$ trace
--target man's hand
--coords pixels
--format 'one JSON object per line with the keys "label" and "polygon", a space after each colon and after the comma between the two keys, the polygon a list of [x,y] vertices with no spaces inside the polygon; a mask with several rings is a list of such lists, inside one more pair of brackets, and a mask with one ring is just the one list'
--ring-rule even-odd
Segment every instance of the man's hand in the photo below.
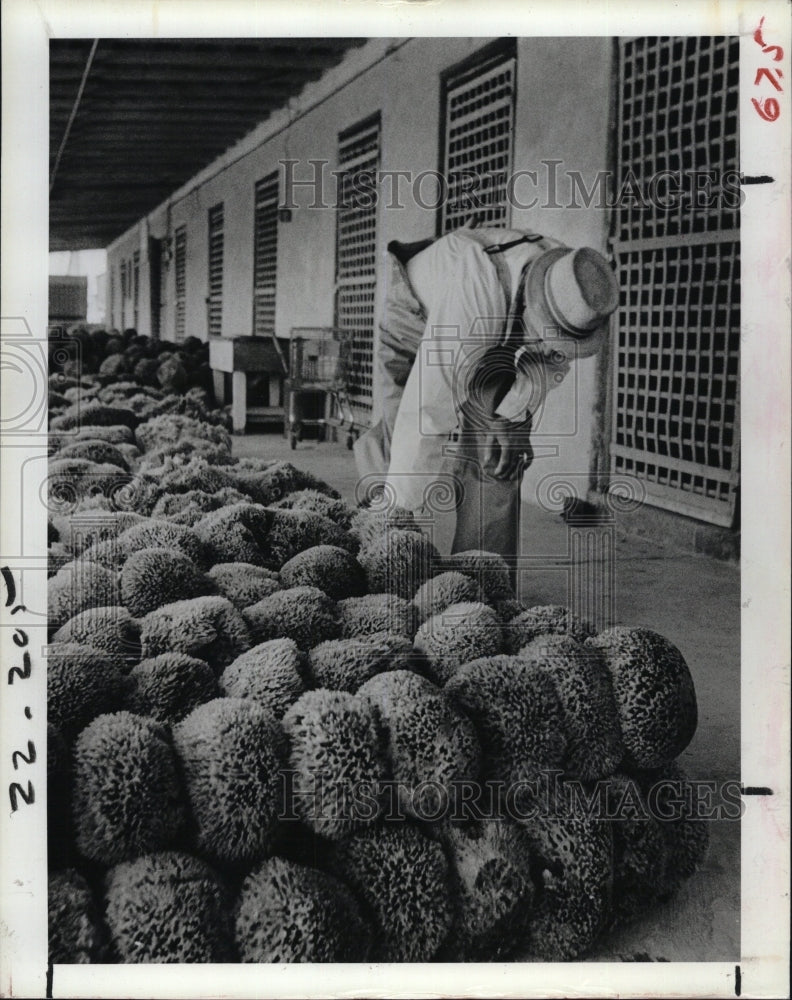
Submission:
{"label": "man's hand", "polygon": [[489,421],[484,440],[484,472],[496,479],[505,480],[517,479],[533,460],[533,453],[529,438],[531,423],[530,419],[520,423],[511,422],[502,418],[494,417]]}

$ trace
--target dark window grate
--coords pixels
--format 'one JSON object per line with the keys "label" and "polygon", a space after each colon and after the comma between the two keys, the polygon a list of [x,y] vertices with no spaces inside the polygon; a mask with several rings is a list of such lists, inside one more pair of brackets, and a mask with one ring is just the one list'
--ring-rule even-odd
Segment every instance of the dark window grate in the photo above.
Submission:
{"label": "dark window grate", "polygon": [[255,190],[254,247],[253,331],[256,336],[273,336],[275,332],[278,230],[278,174],[275,172],[257,183]]}
{"label": "dark window grate", "polygon": [[448,189],[441,193],[441,232],[446,233],[460,227],[473,214],[479,225],[506,226],[509,222],[507,186],[512,163],[516,69],[516,59],[500,57],[478,68],[475,72],[467,71],[451,78],[445,83],[444,160],[442,174]]}
{"label": "dark window grate", "polygon": [[222,305],[224,250],[224,211],[222,202],[210,209],[208,215],[208,331],[210,336],[220,336],[222,332]]}
{"label": "dark window grate", "polygon": [[175,338],[177,342],[185,339],[186,327],[186,228],[183,224],[174,231],[174,268],[175,290]]}
{"label": "dark window grate", "polygon": [[[634,178],[645,208],[638,208],[635,199],[621,199],[615,211],[613,246],[621,300],[615,317],[614,414],[611,454],[612,472],[634,475],[644,483],[649,503],[728,527],[733,522],[739,471],[739,401],[740,263],[739,218],[736,197],[722,191],[707,204],[683,196],[693,171],[709,171],[714,180],[708,191],[717,195],[724,176],[738,169],[738,39],[723,37],[620,39],[619,190]],[[648,194],[650,181],[666,170],[680,178],[674,185],[681,193],[667,210]],[[666,190],[659,196],[670,202]]]}
{"label": "dark window grate", "polygon": [[335,326],[352,332],[352,345],[347,387],[355,417],[365,423],[369,422],[372,405],[373,383],[373,358],[376,278],[376,234],[377,214],[375,190],[376,175],[380,162],[380,122],[378,117],[339,136],[339,205],[337,216]]}
{"label": "dark window grate", "polygon": [[134,251],[132,261],[132,289],[133,311],[133,326],[139,333],[139,304],[140,282],[140,251]]}

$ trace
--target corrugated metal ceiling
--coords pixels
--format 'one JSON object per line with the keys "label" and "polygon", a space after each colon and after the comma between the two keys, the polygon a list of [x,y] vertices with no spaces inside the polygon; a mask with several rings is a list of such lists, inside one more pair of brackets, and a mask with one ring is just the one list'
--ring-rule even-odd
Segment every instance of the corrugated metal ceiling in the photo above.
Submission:
{"label": "corrugated metal ceiling", "polygon": [[63,250],[104,247],[311,82],[340,61],[348,49],[363,44],[365,38],[314,38],[125,40],[119,39],[53,39],[50,43],[50,250]]}

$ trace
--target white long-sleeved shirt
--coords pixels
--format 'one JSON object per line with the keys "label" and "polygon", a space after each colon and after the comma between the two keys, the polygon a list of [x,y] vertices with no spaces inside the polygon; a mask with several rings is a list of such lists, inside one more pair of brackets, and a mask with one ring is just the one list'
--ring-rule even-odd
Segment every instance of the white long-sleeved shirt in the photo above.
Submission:
{"label": "white long-sleeved shirt", "polygon": [[[458,407],[467,399],[467,378],[483,351],[501,342],[513,308],[525,264],[559,243],[550,239],[520,244],[499,254],[509,274],[510,288],[504,290],[496,268],[479,239],[466,230],[460,230],[435,242],[408,262],[407,271],[412,288],[428,314],[424,334],[402,396],[394,428],[387,481],[399,504],[414,510],[421,508],[425,489],[434,480],[442,463],[447,436],[456,428]],[[538,337],[524,344],[520,368],[503,374],[505,379],[515,381],[495,412],[509,420],[521,421],[540,404],[547,390],[558,385],[569,368],[569,358]],[[492,242],[502,244],[521,237],[524,233],[500,229],[492,231]]]}

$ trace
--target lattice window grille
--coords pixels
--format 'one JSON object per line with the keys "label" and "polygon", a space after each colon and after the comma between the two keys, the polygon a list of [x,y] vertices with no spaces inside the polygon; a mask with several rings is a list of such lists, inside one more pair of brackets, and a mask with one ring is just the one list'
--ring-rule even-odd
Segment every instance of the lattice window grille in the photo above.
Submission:
{"label": "lattice window grille", "polygon": [[[616,210],[613,247],[621,300],[615,318],[611,471],[634,475],[644,483],[649,503],[728,527],[733,521],[739,472],[740,237],[738,212],[723,197],[708,207],[691,205],[668,212],[654,205],[640,211],[628,202]],[[619,181],[630,171],[644,184],[658,170],[713,171],[717,178],[738,167],[738,41],[730,37],[621,39],[620,48]]]}
{"label": "lattice window grille", "polygon": [[140,251],[134,251],[132,261],[132,289],[133,311],[133,326],[139,333],[139,309],[140,287]]}
{"label": "lattice window grille", "polygon": [[210,336],[220,336],[222,332],[222,302],[223,280],[224,238],[224,210],[222,202],[208,211],[208,229],[209,233],[208,242],[208,331]]}
{"label": "lattice window grille", "polygon": [[254,242],[253,332],[255,336],[273,336],[275,331],[278,231],[278,173],[274,173],[256,183],[255,193]]}
{"label": "lattice window grille", "polygon": [[114,328],[115,324],[115,268],[111,265],[108,270],[109,274],[109,309],[108,313],[109,325]]}
{"label": "lattice window grille", "polygon": [[175,338],[178,342],[185,338],[186,328],[186,228],[183,224],[174,231],[174,271],[175,293]]}
{"label": "lattice window grille", "polygon": [[493,62],[448,80],[445,87],[444,158],[442,174],[448,186],[441,207],[441,232],[446,233],[458,228],[474,213],[480,225],[507,226],[510,218],[507,194],[507,185],[512,163],[516,74],[516,59],[500,57]]}
{"label": "lattice window grille", "polygon": [[371,187],[380,163],[380,122],[378,118],[339,136],[339,204],[337,222],[335,326],[352,331],[352,345],[347,387],[355,417],[366,424],[370,419],[373,395],[373,365],[376,277],[376,235],[377,217],[376,198],[372,197]]}

